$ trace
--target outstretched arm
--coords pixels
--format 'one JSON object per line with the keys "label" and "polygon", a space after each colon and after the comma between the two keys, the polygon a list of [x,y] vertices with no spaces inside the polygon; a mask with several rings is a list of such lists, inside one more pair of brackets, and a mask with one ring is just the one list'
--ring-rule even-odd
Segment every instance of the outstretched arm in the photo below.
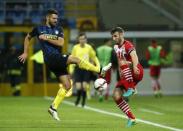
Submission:
{"label": "outstretched arm", "polygon": [[32,37],[28,34],[27,35],[25,38],[24,43],[24,52],[17,58],[21,61],[20,62],[24,63],[27,58],[28,54],[28,49],[30,42],[30,41]]}

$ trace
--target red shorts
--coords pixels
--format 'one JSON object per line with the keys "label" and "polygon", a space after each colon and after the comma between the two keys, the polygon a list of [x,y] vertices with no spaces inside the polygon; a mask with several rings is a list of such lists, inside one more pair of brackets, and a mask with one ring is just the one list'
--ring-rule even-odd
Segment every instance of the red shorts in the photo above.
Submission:
{"label": "red shorts", "polygon": [[132,72],[133,82],[130,82],[125,79],[126,78],[122,78],[117,82],[116,87],[116,88],[123,87],[126,89],[130,88],[128,87],[134,88],[135,88],[135,87],[138,83],[139,82],[142,80],[143,76],[144,73],[143,68],[141,64],[138,64],[137,66],[139,70],[140,71],[138,75],[134,74],[133,70]]}
{"label": "red shorts", "polygon": [[161,67],[159,66],[150,66],[150,76],[155,77],[159,77],[160,75],[160,71]]}

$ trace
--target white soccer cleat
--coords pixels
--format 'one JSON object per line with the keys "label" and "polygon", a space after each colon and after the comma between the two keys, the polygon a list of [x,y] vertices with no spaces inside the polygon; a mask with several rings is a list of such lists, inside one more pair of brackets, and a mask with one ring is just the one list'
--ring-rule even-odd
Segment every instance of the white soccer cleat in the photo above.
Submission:
{"label": "white soccer cleat", "polygon": [[109,64],[103,67],[101,73],[102,76],[105,76],[105,74],[110,68],[111,70],[112,64],[113,63],[109,63]]}
{"label": "white soccer cleat", "polygon": [[55,120],[60,121],[60,117],[59,119],[58,114],[56,110],[50,107],[48,110],[49,113]]}

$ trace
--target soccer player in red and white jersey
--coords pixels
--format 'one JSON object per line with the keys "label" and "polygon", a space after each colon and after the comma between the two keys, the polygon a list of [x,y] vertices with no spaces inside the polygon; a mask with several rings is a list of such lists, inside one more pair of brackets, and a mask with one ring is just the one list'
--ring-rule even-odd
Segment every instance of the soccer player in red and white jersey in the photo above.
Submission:
{"label": "soccer player in red and white jersey", "polygon": [[127,115],[129,119],[127,125],[127,127],[130,127],[136,123],[135,118],[135,117],[131,111],[131,110],[128,104],[125,100],[124,97],[128,97],[134,94],[136,89],[135,88],[136,84],[143,79],[143,68],[140,64],[138,60],[138,55],[137,57],[136,51],[134,46],[131,42],[124,39],[124,30],[120,27],[116,27],[111,30],[111,33],[113,41],[115,41],[116,45],[114,45],[114,50],[115,50],[118,61],[119,68],[120,74],[120,80],[117,82],[116,87],[114,90],[114,97],[113,95],[114,100],[119,108]]}

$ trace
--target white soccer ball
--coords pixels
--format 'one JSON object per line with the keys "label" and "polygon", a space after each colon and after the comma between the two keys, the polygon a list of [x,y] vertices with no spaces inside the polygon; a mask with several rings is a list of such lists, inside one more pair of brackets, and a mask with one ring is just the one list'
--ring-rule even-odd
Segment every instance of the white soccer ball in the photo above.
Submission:
{"label": "white soccer ball", "polygon": [[94,88],[99,91],[103,91],[107,89],[107,84],[106,80],[102,78],[99,78],[95,80],[94,84]]}

